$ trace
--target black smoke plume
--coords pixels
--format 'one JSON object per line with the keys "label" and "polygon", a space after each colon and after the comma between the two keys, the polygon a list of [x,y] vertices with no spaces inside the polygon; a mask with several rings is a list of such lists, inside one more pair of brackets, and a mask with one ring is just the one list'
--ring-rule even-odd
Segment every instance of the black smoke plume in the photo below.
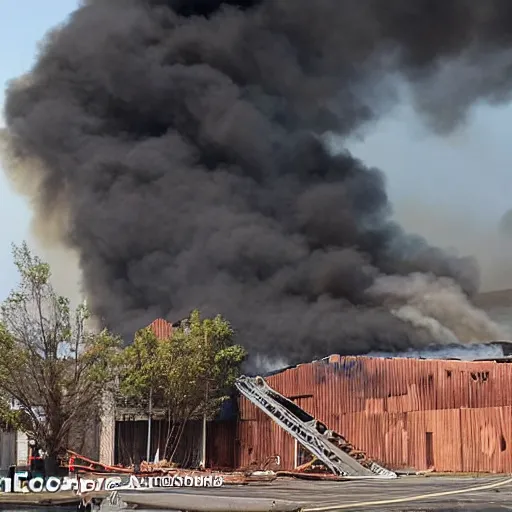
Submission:
{"label": "black smoke plume", "polygon": [[[35,212],[42,220],[59,218],[59,238],[79,253],[86,295],[95,314],[108,326],[130,339],[134,331],[160,315],[174,322],[196,307],[206,314],[222,313],[232,322],[252,354],[266,359],[307,360],[332,353],[365,353],[373,350],[399,351],[436,342],[474,341],[497,335],[499,329],[467,300],[478,288],[478,269],[472,259],[450,255],[405,232],[393,222],[383,174],[351,156],[343,147],[349,137],[368,126],[400,98],[393,84],[407,81],[418,110],[436,131],[449,130],[464,120],[469,108],[477,101],[506,101],[511,84],[512,4],[509,0],[265,0],[261,1],[179,0],[88,0],[63,25],[49,34],[32,71],[9,87],[5,110],[12,177],[31,191]],[[339,148],[335,155],[328,142],[335,133]]]}

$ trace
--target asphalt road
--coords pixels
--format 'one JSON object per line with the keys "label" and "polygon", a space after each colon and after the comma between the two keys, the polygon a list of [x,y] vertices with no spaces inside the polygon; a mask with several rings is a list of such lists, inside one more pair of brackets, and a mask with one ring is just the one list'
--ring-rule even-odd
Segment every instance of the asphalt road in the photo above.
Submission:
{"label": "asphalt road", "polygon": [[[512,511],[512,480],[511,476],[483,477],[431,477],[404,477],[394,480],[347,481],[337,482],[306,481],[294,479],[279,479],[271,483],[246,486],[228,486],[217,488],[196,489],[190,488],[176,488],[164,491],[147,491],[143,493],[146,499],[150,498],[149,494],[156,492],[159,496],[154,498],[160,503],[172,508],[172,494],[191,494],[201,501],[213,503],[215,497],[219,496],[232,497],[235,502],[237,498],[258,499],[267,498],[297,503],[306,511],[317,512],[333,512],[337,510],[432,511],[449,510]],[[461,493],[442,496],[428,496],[434,493],[449,493],[463,490]],[[508,480],[511,482],[489,489],[475,489],[502,483]],[[404,501],[416,496],[422,498],[412,501]],[[400,500],[389,504],[389,500]],[[119,492],[128,497],[124,490]]]}

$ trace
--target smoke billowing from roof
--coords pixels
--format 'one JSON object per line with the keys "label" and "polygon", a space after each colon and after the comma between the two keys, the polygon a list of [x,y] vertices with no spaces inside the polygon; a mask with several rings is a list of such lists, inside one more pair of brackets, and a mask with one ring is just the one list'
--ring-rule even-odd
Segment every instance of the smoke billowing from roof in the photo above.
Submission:
{"label": "smoke billowing from roof", "polygon": [[449,130],[464,120],[468,108],[478,100],[505,101],[511,84],[512,4],[507,0],[472,1],[282,0],[223,2],[219,0],[88,0],[62,27],[50,34],[32,71],[10,87],[5,108],[10,176],[32,199],[42,237],[48,224],[56,238],[78,251],[86,293],[96,316],[128,338],[159,315],[175,321],[197,307],[208,314],[223,313],[238,329],[242,343],[267,359],[306,360],[332,353],[366,353],[370,351],[400,351],[455,339],[467,342],[500,337],[500,329],[467,300],[478,288],[478,270],[473,260],[447,254],[418,237],[407,234],[392,220],[383,173],[365,165],[343,150],[333,155],[326,140],[334,132],[341,142],[378,117],[397,100],[392,80],[408,80],[419,110],[435,130]]}
{"label": "smoke billowing from roof", "polygon": [[502,346],[498,343],[492,343],[490,344],[476,344],[468,345],[448,344],[444,346],[423,347],[420,349],[410,349],[401,353],[394,353],[372,352],[366,355],[372,357],[395,357],[412,358],[435,359],[455,359],[467,361],[482,360],[503,359],[508,358]]}

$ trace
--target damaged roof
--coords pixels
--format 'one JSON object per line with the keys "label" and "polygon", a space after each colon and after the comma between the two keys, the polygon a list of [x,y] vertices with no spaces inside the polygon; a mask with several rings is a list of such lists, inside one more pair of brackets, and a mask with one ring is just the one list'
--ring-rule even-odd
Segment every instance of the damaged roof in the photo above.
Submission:
{"label": "damaged roof", "polygon": [[[339,362],[342,358],[403,359],[432,360],[471,362],[487,362],[512,363],[512,341],[503,340],[484,343],[468,345],[434,345],[426,347],[422,350],[398,353],[374,353],[355,355],[345,355],[333,354],[317,360],[289,365],[281,368],[258,374],[265,378],[277,375],[288,370],[311,364],[320,363],[328,363]],[[448,354],[451,352],[462,354],[465,352],[468,357],[455,357],[443,356],[443,353]],[[483,355],[487,350],[494,353],[495,357],[491,354],[487,357]]]}

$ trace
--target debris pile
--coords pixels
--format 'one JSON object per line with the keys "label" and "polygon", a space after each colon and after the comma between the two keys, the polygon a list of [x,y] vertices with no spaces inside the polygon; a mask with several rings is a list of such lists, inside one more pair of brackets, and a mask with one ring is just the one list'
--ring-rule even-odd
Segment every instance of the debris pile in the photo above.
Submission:
{"label": "debris pile", "polygon": [[127,466],[119,465],[109,465],[96,461],[72,451],[68,449],[67,456],[62,462],[61,466],[69,469],[70,472],[79,473],[84,473],[108,474],[112,473],[133,474],[140,474],[147,475],[167,473],[180,469],[178,465],[164,459],[158,462],[152,462],[142,461],[139,465],[133,464]]}
{"label": "debris pile", "polygon": [[276,479],[277,475],[274,471],[264,468],[271,464],[271,460],[263,464],[262,469],[252,470],[248,468],[232,472],[214,471],[206,469],[197,470],[180,468],[175,464],[165,460],[155,463],[149,463],[144,461],[139,465],[122,466],[120,465],[107,465],[93,460],[69,450],[66,459],[62,462],[61,466],[67,468],[70,472],[75,473],[85,478],[90,478],[119,475],[150,476],[192,476],[190,477],[210,475],[222,477],[224,485],[244,485],[255,482],[270,482]]}
{"label": "debris pile", "polygon": [[72,473],[107,474],[114,473],[129,474],[133,474],[133,469],[124,467],[120,465],[109,465],[96,461],[70,450],[68,450],[66,456],[61,461],[61,467],[66,468]]}
{"label": "debris pile", "polygon": [[279,455],[274,455],[276,456],[269,457],[262,462],[254,461],[248,466],[244,467],[239,470],[247,474],[257,472],[277,472],[280,468],[280,459]]}
{"label": "debris pile", "polygon": [[[167,472],[177,469],[179,466],[175,463],[163,459],[158,462],[152,462],[142,461],[139,468],[141,473]],[[135,471],[135,466],[133,465],[129,467]]]}

